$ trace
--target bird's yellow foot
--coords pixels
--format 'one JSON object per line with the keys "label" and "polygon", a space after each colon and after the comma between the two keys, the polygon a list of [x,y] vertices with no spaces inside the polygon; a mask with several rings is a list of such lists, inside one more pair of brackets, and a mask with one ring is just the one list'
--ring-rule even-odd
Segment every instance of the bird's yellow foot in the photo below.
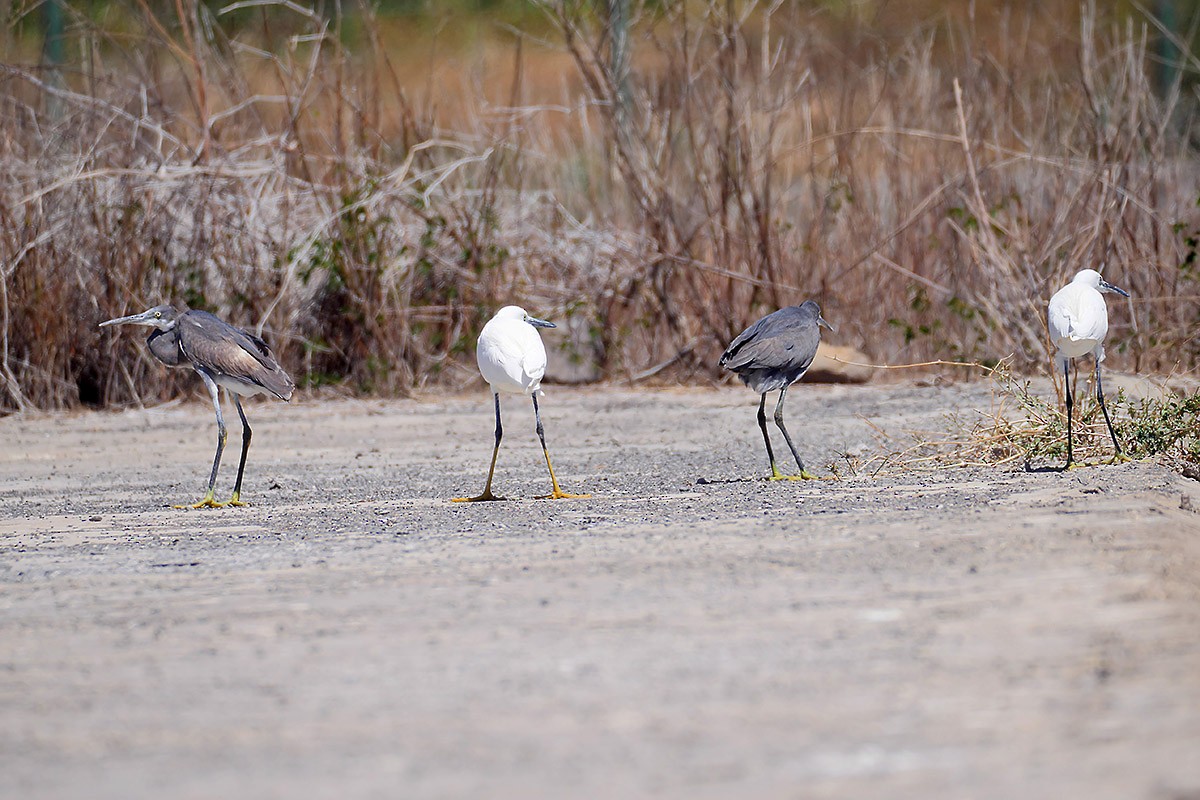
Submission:
{"label": "bird's yellow foot", "polygon": [[213,492],[209,491],[201,500],[193,504],[187,504],[173,505],[173,508],[178,509],[218,508],[223,506],[224,504],[216,500]]}
{"label": "bird's yellow foot", "polygon": [[251,505],[248,503],[240,500],[240,493],[234,493],[228,501],[218,504],[222,506],[245,507]]}
{"label": "bird's yellow foot", "polygon": [[1107,463],[1114,465],[1133,462],[1135,459],[1128,455],[1123,453],[1118,453]]}
{"label": "bird's yellow foot", "polygon": [[774,481],[829,480],[834,480],[830,477],[819,476],[803,469],[798,475],[789,475],[776,471],[767,480]]}
{"label": "bird's yellow foot", "polygon": [[490,490],[485,490],[481,495],[473,497],[463,497],[451,498],[451,502],[461,503],[472,502],[497,501],[503,501],[508,498],[492,494]]}
{"label": "bird's yellow foot", "polygon": [[541,500],[548,499],[586,499],[591,498],[591,494],[573,494],[567,493],[556,487],[553,492],[547,495],[538,496],[535,498]]}

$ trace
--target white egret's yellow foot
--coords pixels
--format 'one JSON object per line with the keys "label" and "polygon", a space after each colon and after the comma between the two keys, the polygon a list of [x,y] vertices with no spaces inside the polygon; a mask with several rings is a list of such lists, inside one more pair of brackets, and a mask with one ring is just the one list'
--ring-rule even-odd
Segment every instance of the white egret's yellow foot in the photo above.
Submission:
{"label": "white egret's yellow foot", "polygon": [[213,492],[209,491],[201,500],[193,504],[187,504],[173,505],[173,508],[178,509],[218,508],[223,506],[224,504],[216,500]]}
{"label": "white egret's yellow foot", "polygon": [[1123,453],[1118,453],[1107,463],[1114,465],[1133,462],[1135,459],[1128,455]]}
{"label": "white egret's yellow foot", "polygon": [[504,501],[508,499],[504,497],[492,494],[490,490],[487,490],[479,496],[471,497],[463,497],[451,498],[451,502],[461,503],[472,502],[499,501]]}
{"label": "white egret's yellow foot", "polygon": [[222,506],[245,507],[249,506],[249,503],[240,500],[240,493],[234,493],[228,501],[219,504]]}
{"label": "white egret's yellow foot", "polygon": [[591,498],[591,494],[575,494],[567,493],[556,487],[553,492],[547,495],[538,496],[535,498],[541,500],[548,499],[586,499]]}

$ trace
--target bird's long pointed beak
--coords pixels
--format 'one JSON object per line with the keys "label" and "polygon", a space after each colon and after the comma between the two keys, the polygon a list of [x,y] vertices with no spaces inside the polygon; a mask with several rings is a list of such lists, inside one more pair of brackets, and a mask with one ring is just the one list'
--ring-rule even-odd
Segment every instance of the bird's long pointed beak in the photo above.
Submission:
{"label": "bird's long pointed beak", "polygon": [[1130,294],[1126,291],[1109,283],[1102,279],[1100,282],[1101,289],[1107,291],[1117,293],[1129,299]]}
{"label": "bird's long pointed beak", "polygon": [[823,326],[831,332],[836,334],[836,329],[826,320],[822,317],[818,316],[817,322],[818,326]]}
{"label": "bird's long pointed beak", "polygon": [[133,324],[150,324],[150,318],[151,312],[147,311],[139,314],[116,318],[99,323],[99,327],[105,327],[114,325],[130,323]]}
{"label": "bird's long pointed beak", "polygon": [[531,317],[532,316],[526,316],[525,321],[530,324],[536,327],[547,328],[557,328],[556,324],[552,322]]}

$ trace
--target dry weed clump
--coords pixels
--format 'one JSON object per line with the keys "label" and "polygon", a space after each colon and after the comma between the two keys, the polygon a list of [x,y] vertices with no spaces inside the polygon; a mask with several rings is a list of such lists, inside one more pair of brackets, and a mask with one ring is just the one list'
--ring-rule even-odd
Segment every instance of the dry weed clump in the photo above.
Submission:
{"label": "dry weed clump", "polygon": [[693,369],[706,370],[711,353],[756,315],[806,296],[819,298],[841,333],[879,359],[969,358],[993,361],[1011,352],[1025,369],[1047,357],[1043,302],[1066,277],[1086,265],[1101,265],[1136,287],[1134,303],[1114,310],[1113,349],[1138,369],[1159,369],[1196,359],[1197,276],[1190,268],[1200,174],[1177,120],[1179,94],[1156,98],[1147,73],[1147,36],[1142,28],[1105,29],[1086,5],[1074,41],[1076,65],[1055,62],[1064,30],[1051,40],[1037,38],[1037,12],[999,12],[999,49],[988,50],[971,24],[950,29],[967,52],[959,58],[939,50],[939,31],[929,29],[889,49],[861,28],[828,37],[809,13],[792,4],[713,4],[670,3],[638,20],[630,57],[622,60],[605,23],[580,4],[556,4],[553,12],[602,122],[626,224],[642,232],[647,267],[623,309],[665,342],[688,352]]}
{"label": "dry weed clump", "polygon": [[[633,2],[627,29],[582,2],[544,2],[551,34],[510,36],[511,67],[456,80],[453,97],[411,86],[447,72],[446,64],[404,64],[366,4],[329,16],[302,3],[118,3],[100,20],[72,7],[67,51],[78,55],[60,71],[29,63],[0,63],[0,410],[135,402],[174,395],[182,386],[122,337],[101,336],[96,321],[165,300],[204,309],[265,333],[300,384],[396,395],[428,382],[468,382],[474,335],[496,306],[516,301],[569,322],[568,353],[610,379],[715,377],[715,357],[732,335],[765,311],[812,296],[821,301],[840,338],[878,360],[996,359],[1015,351],[1019,369],[1046,362],[1043,301],[1073,270],[1101,263],[1135,298],[1112,309],[1109,350],[1115,362],[1144,371],[1200,360],[1199,169],[1190,144],[1190,118],[1178,84],[1163,98],[1150,88],[1146,23],[1112,24],[1085,5],[1074,29],[1036,9],[998,10],[986,21],[941,16],[900,36],[881,37],[869,18],[781,3]],[[528,65],[555,48],[574,71],[556,82]]]}
{"label": "dry weed clump", "polygon": [[[873,425],[878,452],[865,459],[845,458],[849,471],[856,475],[872,475],[956,466],[987,466],[1030,470],[1053,469],[1065,464],[1067,432],[1065,410],[1061,397],[1032,390],[1030,380],[1014,377],[1007,360],[988,372],[993,395],[989,407],[950,415],[941,431],[910,430],[895,434]],[[1131,399],[1123,390],[1105,399],[1123,454],[1137,460],[1152,459],[1184,474],[1200,475],[1200,391],[1167,390],[1159,396]],[[1093,387],[1085,377],[1077,385],[1072,433],[1075,462],[1081,466],[1113,462],[1115,453]]]}

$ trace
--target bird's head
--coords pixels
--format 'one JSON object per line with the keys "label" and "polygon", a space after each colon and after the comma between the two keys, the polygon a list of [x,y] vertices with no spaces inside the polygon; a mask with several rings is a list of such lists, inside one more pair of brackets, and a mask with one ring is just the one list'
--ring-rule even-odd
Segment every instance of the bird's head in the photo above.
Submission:
{"label": "bird's head", "polygon": [[176,323],[178,313],[172,305],[164,304],[149,309],[139,314],[116,318],[101,322],[98,326],[103,327],[122,324],[134,324],[157,328],[163,331],[170,330]]}
{"label": "bird's head", "polygon": [[1072,283],[1082,283],[1091,287],[1103,293],[1116,293],[1126,297],[1130,296],[1128,292],[1111,284],[1104,280],[1098,271],[1090,269],[1085,269],[1078,272],[1073,278]]}
{"label": "bird's head", "polygon": [[557,327],[555,323],[532,317],[523,308],[516,306],[506,306],[498,311],[495,316],[496,319],[509,319],[521,321],[529,324],[535,327],[548,328],[553,328]]}
{"label": "bird's head", "polygon": [[830,331],[836,333],[836,329],[826,320],[822,317],[819,305],[815,301],[809,300],[801,304],[801,309],[806,310],[815,317],[816,324],[821,327],[824,327]]}

